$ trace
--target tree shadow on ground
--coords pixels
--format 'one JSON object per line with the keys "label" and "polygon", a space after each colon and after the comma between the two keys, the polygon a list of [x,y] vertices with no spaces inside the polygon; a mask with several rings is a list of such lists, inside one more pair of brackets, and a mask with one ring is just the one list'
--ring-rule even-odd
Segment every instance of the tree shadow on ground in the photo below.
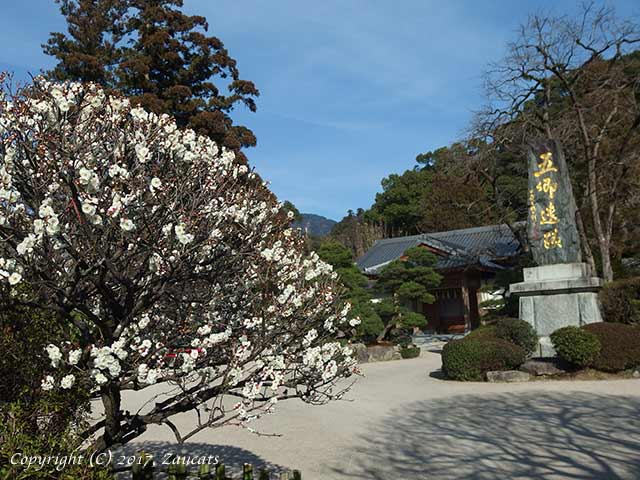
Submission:
{"label": "tree shadow on ground", "polygon": [[464,394],[455,398],[417,402],[401,410],[390,412],[386,420],[370,429],[355,448],[349,465],[334,466],[332,470],[347,479],[387,480],[392,478],[416,480],[468,479],[472,480],[517,479],[592,479],[607,480],[640,478],[640,398],[591,394],[578,392],[566,393],[529,392],[478,396]]}
{"label": "tree shadow on ground", "polygon": [[[242,466],[246,463],[253,465],[255,473],[264,468],[270,472],[273,478],[282,471],[286,471],[290,469],[269,462],[250,451],[233,446],[190,442],[179,444],[170,442],[148,441],[128,444],[113,452],[113,458],[116,468],[122,466],[117,463],[123,456],[130,457],[142,451],[153,455],[156,473],[153,480],[167,478],[166,472],[168,465],[162,465],[163,460],[168,460],[168,455],[181,456],[192,461],[190,468],[193,472],[197,472],[199,467],[195,462],[200,458],[207,457],[207,461],[214,471],[216,458],[225,465],[227,475],[233,478],[242,478]],[[118,478],[122,480],[131,478],[131,472],[119,473]]]}

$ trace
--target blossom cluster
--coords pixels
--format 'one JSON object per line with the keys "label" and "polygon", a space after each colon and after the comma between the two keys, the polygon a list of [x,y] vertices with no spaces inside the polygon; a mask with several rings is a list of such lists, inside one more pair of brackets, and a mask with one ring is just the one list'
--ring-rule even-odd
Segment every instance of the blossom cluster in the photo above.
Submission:
{"label": "blossom cluster", "polygon": [[290,220],[256,173],[240,157],[191,130],[179,129],[172,118],[147,112],[121,97],[105,94],[97,85],[72,83],[53,83],[39,78],[31,88],[11,98],[0,98],[0,288],[17,299],[69,312],[67,321],[76,331],[75,342],[46,347],[54,372],[43,379],[42,389],[71,388],[81,379],[97,392],[107,385],[138,389],[160,381],[190,382],[199,377],[203,388],[220,381],[242,399],[237,415],[247,418],[257,402],[271,410],[286,387],[313,395],[354,370],[350,349],[333,340],[340,329],[348,329],[347,310],[339,298],[335,272],[314,254],[306,255],[300,235],[289,227]]}

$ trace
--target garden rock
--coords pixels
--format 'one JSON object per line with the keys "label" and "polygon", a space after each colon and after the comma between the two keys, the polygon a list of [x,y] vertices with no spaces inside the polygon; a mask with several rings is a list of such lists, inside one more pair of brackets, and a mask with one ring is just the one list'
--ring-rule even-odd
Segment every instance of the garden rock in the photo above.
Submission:
{"label": "garden rock", "polygon": [[355,359],[356,359],[358,363],[366,363],[368,360],[368,354],[366,345],[362,343],[355,343],[350,345],[350,347],[353,351],[353,355]]}
{"label": "garden rock", "polygon": [[388,346],[384,345],[367,346],[367,362],[378,362],[383,361],[398,360],[402,358],[401,355],[395,346],[391,345]]}
{"label": "garden rock", "polygon": [[526,372],[514,370],[509,371],[491,371],[486,374],[488,382],[495,383],[502,383],[525,382],[530,380],[530,375]]}
{"label": "garden rock", "polygon": [[558,375],[567,372],[561,366],[557,360],[552,358],[547,359],[531,359],[526,361],[520,368],[520,370],[534,376]]}

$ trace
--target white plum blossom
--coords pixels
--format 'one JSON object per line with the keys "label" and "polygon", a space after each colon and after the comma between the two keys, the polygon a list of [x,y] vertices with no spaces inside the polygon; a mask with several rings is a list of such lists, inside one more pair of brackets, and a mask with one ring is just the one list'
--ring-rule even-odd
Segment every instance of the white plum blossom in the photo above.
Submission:
{"label": "white plum blossom", "polygon": [[92,371],[92,376],[97,385],[100,386],[106,384],[108,381],[107,377],[99,371]]}
{"label": "white plum blossom", "polygon": [[16,285],[21,282],[22,278],[21,274],[17,272],[13,272],[9,275],[8,280],[9,284],[13,286],[14,285]]}
{"label": "white plum blossom", "polygon": [[76,350],[71,350],[68,355],[68,363],[73,366],[73,365],[77,365],[82,355],[82,350],[80,349],[74,349]]}
{"label": "white plum blossom", "polygon": [[306,347],[307,346],[311,345],[314,340],[318,337],[318,332],[314,329],[310,329],[304,339],[303,343]]}
{"label": "white plum blossom", "polygon": [[16,250],[19,255],[25,255],[31,253],[37,241],[37,237],[33,234],[29,234],[21,243],[17,245]]}
{"label": "white plum blossom", "polygon": [[141,382],[146,382],[147,377],[149,370],[147,363],[143,363],[138,366],[137,377],[138,381]]}
{"label": "white plum blossom", "polygon": [[121,218],[120,223],[120,227],[123,231],[128,232],[129,232],[135,229],[135,225],[132,220],[131,220],[127,218]]}
{"label": "white plum blossom", "polygon": [[146,162],[150,152],[148,148],[146,146],[142,145],[135,145],[135,150],[138,160],[142,163]]}
{"label": "white plum blossom", "polygon": [[191,243],[194,239],[194,235],[186,233],[186,229],[185,225],[181,223],[181,224],[175,226],[174,228],[175,234],[179,242],[184,245]]}
{"label": "white plum blossom", "polygon": [[58,347],[52,344],[50,344],[46,347],[46,351],[53,367],[58,367],[63,357],[62,353]]}
{"label": "white plum blossom", "polygon": [[162,181],[157,177],[153,177],[150,183],[150,189],[153,194],[154,192],[162,187]]}
{"label": "white plum blossom", "polygon": [[111,377],[117,377],[121,371],[121,367],[118,359],[114,354],[111,348],[107,346],[98,348],[94,347],[91,352],[91,356],[93,359],[93,365],[97,373],[101,373],[107,371]]}
{"label": "white plum blossom", "polygon": [[61,380],[60,384],[61,388],[66,389],[70,389],[75,383],[75,377],[72,373],[68,375],[64,376]]}
{"label": "white plum blossom", "polygon": [[[243,425],[274,409],[278,401],[293,394],[310,403],[322,403],[338,397],[342,391],[335,381],[356,371],[352,352],[334,337],[354,323],[341,299],[335,272],[315,254],[307,255],[302,236],[291,228],[282,207],[245,160],[209,138],[178,127],[170,116],[150,113],[121,97],[105,94],[96,84],[56,83],[37,78],[37,87],[0,98],[0,226],[11,237],[0,240],[0,293],[52,311],[67,312],[74,334],[45,350],[52,365],[61,373],[43,378],[42,389],[69,389],[78,384],[88,389],[93,397],[121,410],[120,393],[162,382],[175,386],[170,400],[149,404],[149,416],[132,413],[125,423],[108,422],[111,438],[137,436],[149,418],[166,418],[190,409],[212,408],[230,397],[242,398],[236,411]],[[14,288],[23,281],[30,289]]]}
{"label": "white plum blossom", "polygon": [[42,390],[47,391],[48,391],[52,390],[55,386],[55,380],[53,376],[48,375],[42,380],[41,385]]}

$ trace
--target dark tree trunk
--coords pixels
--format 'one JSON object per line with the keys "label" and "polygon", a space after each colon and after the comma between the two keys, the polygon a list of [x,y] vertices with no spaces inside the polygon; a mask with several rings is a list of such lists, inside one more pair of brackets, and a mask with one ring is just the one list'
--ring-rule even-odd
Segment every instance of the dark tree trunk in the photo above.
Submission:
{"label": "dark tree trunk", "polygon": [[121,431],[120,427],[121,419],[121,396],[119,386],[113,383],[110,383],[101,388],[101,397],[104,408],[105,420],[105,428],[103,436],[103,443],[105,448],[113,445],[119,443],[121,436]]}

